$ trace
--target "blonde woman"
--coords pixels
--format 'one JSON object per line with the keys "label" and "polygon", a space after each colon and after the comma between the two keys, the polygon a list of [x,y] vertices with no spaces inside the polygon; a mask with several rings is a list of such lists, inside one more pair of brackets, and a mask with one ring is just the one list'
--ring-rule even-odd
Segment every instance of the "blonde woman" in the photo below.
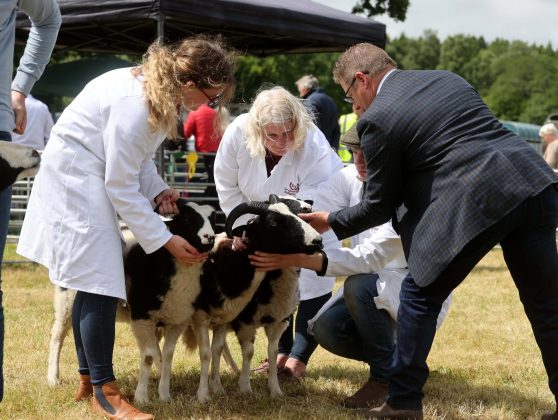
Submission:
{"label": "blonde woman", "polygon": [[194,37],[170,46],[150,45],[141,66],[110,71],[91,81],[66,109],[54,127],[42,157],[41,170],[35,181],[18,248],[19,253],[48,267],[51,281],[58,286],[77,290],[72,319],[81,380],[75,400],[83,400],[93,395],[92,404],[95,410],[112,419],[152,419],[153,415],[142,413],[123,399],[116,384],[112,364],[115,330],[116,303],[118,299],[126,299],[121,239],[117,214],[123,219],[145,251],[151,253],[163,247],[184,264],[205,260],[207,254],[201,254],[184,239],[170,233],[153,209],[156,204],[162,205],[161,212],[172,213],[179,193],[168,187],[158,175],[152,158],[165,137],[175,137],[180,107],[193,110],[204,104],[215,104],[230,98],[234,84],[234,69],[232,57],[219,38]]}
{"label": "blonde woman", "polygon": [[[221,208],[228,215],[238,204],[252,200],[267,200],[270,194],[289,195],[312,200],[317,186],[344,166],[321,132],[315,125],[301,101],[282,87],[273,87],[261,91],[255,99],[248,113],[238,116],[226,129],[217,152],[214,169],[215,181]],[[298,379],[304,377],[307,363],[317,344],[313,337],[307,333],[307,322],[329,298],[334,282],[334,277],[318,277],[314,271],[303,270],[299,280],[300,290],[300,300],[295,327],[295,337],[293,342],[292,325],[280,339],[277,366],[281,376]],[[238,224],[244,224],[246,219],[239,218]]]}

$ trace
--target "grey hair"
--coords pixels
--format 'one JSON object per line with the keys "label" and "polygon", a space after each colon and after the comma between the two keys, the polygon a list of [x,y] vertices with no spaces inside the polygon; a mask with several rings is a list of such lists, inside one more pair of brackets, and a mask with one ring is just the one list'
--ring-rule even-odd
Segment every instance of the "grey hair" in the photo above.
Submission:
{"label": "grey hair", "polygon": [[291,148],[297,149],[303,146],[309,131],[313,128],[313,121],[312,117],[304,106],[301,99],[296,97],[283,87],[279,86],[275,86],[260,91],[253,102],[248,114],[246,126],[244,131],[246,144],[251,157],[265,157],[265,127],[270,124],[284,124],[289,122],[293,122],[294,128],[293,135],[294,139],[294,143]]}
{"label": "grey hair", "polygon": [[547,123],[540,128],[539,132],[539,136],[541,137],[552,134],[556,136],[558,136],[558,130],[554,124],[552,123]]}
{"label": "grey hair", "polygon": [[303,76],[296,81],[295,84],[299,89],[301,88],[312,89],[316,88],[319,86],[319,82],[317,78],[313,75],[309,74]]}
{"label": "grey hair", "polygon": [[339,58],[335,64],[333,70],[333,75],[334,81],[338,84],[342,82],[348,83],[354,76],[355,72],[367,72],[371,77],[381,73],[387,69],[397,67],[397,63],[388,55],[386,51],[369,43],[360,43],[352,46],[345,51]]}

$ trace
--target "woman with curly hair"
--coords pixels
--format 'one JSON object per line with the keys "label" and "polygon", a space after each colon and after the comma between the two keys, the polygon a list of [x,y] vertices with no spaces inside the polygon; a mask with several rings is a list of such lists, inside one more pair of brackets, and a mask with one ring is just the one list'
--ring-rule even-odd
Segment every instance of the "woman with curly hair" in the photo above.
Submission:
{"label": "woman with curly hair", "polygon": [[170,233],[152,207],[159,204],[161,213],[175,213],[179,192],[168,187],[158,174],[153,159],[155,152],[164,139],[176,137],[177,122],[181,108],[194,111],[202,104],[217,104],[226,102],[232,95],[234,87],[233,56],[221,39],[197,36],[171,45],[152,44],[138,67],[109,71],[90,82],[66,109],[54,127],[42,157],[41,169],[35,180],[18,248],[19,253],[47,267],[51,281],[56,285],[77,291],[72,317],[80,380],[76,400],[84,400],[92,396],[92,407],[110,419],[153,419],[152,415],[140,412],[122,397],[116,383],[112,365],[115,336],[116,306],[118,299],[126,300],[121,237],[118,216],[124,221],[147,254],[164,247],[183,264],[190,264],[204,260],[208,255],[200,253],[183,238]]}

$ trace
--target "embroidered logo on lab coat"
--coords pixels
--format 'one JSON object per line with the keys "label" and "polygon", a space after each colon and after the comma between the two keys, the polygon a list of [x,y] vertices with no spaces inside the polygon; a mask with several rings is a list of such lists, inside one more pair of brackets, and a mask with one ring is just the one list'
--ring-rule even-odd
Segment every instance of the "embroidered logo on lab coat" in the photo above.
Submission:
{"label": "embroidered logo on lab coat", "polygon": [[289,186],[284,189],[285,193],[294,196],[296,196],[299,191],[299,183],[297,183],[289,182]]}

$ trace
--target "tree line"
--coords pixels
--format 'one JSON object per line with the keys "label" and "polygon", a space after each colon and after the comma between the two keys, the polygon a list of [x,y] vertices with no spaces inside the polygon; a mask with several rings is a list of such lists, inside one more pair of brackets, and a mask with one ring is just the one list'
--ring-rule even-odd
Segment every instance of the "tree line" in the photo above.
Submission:
{"label": "tree line", "polygon": [[[419,38],[411,38],[404,35],[388,40],[386,50],[402,69],[442,69],[454,72],[465,78],[478,92],[490,108],[499,119],[527,122],[540,125],[550,113],[558,113],[558,53],[550,46],[530,45],[522,41],[511,41],[500,39],[487,43],[483,37],[467,35],[453,35],[440,42],[435,32],[427,29]],[[246,56],[239,58],[238,71],[237,102],[250,102],[261,85],[270,82],[284,86],[296,94],[295,81],[304,74],[310,73],[315,75],[326,92],[334,98],[342,113],[351,112],[350,106],[342,101],[343,92],[332,80],[332,68],[340,53],[322,53],[318,54],[293,54],[277,55],[264,58]]]}
{"label": "tree line", "polygon": [[[467,35],[453,35],[440,42],[435,31],[427,30],[419,38],[412,38],[402,35],[387,41],[386,50],[398,64],[400,69],[445,69],[461,75],[477,90],[483,99],[499,119],[542,124],[549,114],[558,112],[558,52],[550,46],[531,45],[521,41],[511,41],[500,39],[487,43],[483,37]],[[332,80],[332,68],[340,53],[308,53],[304,54],[285,54],[266,57],[242,56],[238,60],[236,104],[248,104],[262,86],[273,84],[282,85],[296,95],[295,81],[303,75],[310,73],[318,78],[322,87],[336,102],[342,114],[351,112],[351,106],[343,101],[343,91]],[[96,54],[84,52],[54,52],[51,63],[59,63],[92,56]],[[52,110],[62,110],[72,98],[61,98],[39,98],[47,102]],[[120,57],[135,63],[141,62],[141,57],[126,56]],[[19,60],[23,48],[16,47],[15,59]]]}

